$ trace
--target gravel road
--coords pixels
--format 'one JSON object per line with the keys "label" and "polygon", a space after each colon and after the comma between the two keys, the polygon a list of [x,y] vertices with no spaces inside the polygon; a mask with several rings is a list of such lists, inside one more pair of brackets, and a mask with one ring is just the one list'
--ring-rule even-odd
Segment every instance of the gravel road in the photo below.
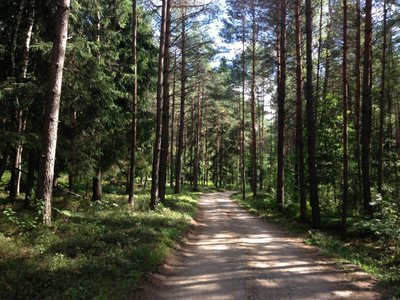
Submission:
{"label": "gravel road", "polygon": [[169,258],[158,274],[155,274],[140,293],[133,295],[133,299],[169,299],[173,300],[194,299],[210,299],[214,300],[231,299],[383,299],[386,297],[375,287],[376,282],[361,271],[346,272],[337,268],[332,260],[323,259],[315,248],[304,245],[301,240],[292,237],[276,226],[249,213],[229,198],[230,192],[206,194],[201,196],[199,216],[190,233],[179,249]]}

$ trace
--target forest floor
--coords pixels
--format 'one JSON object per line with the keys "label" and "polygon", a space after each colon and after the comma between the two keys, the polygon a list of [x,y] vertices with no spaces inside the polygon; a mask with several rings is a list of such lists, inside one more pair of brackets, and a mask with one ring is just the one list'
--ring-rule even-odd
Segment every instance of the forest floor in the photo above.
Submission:
{"label": "forest floor", "polygon": [[196,221],[186,239],[175,252],[145,286],[142,290],[132,294],[131,299],[296,299],[384,299],[388,297],[377,285],[377,281],[358,269],[350,267],[338,269],[335,261],[321,256],[318,248],[305,245],[301,239],[293,237],[276,225],[249,213],[228,197],[232,192],[204,194],[201,196],[199,213]]}

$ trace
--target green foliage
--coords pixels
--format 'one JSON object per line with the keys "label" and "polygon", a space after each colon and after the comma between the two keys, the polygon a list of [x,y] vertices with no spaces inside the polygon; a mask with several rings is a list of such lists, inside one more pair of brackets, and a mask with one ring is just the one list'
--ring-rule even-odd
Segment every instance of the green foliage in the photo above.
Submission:
{"label": "green foliage", "polygon": [[22,232],[34,229],[38,227],[42,220],[43,211],[44,207],[44,203],[41,201],[37,201],[34,206],[34,213],[27,216],[19,216],[16,211],[14,211],[12,207],[8,207],[4,209],[3,214],[6,220],[17,228]]}
{"label": "green foliage", "polygon": [[[167,255],[185,229],[196,212],[198,194],[184,194],[180,196],[168,195],[166,206],[158,208],[156,212],[144,212],[132,211],[127,204],[125,197],[121,198],[111,195],[109,199],[89,205],[82,203],[76,207],[57,209],[57,213],[52,227],[21,228],[20,235],[16,233],[13,227],[21,223],[17,212],[8,209],[0,219],[0,261],[0,298],[5,299],[15,298],[26,299],[121,299],[137,286],[138,282],[147,274],[155,269]],[[148,193],[139,197],[149,201]]]}

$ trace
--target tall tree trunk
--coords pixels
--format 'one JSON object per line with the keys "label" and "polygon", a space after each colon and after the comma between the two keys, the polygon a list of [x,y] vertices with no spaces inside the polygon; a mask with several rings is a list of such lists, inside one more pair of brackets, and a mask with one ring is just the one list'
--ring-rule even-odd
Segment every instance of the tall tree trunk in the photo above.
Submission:
{"label": "tall tree trunk", "polygon": [[50,64],[50,69],[44,119],[44,123],[42,137],[41,152],[41,156],[36,194],[36,198],[44,201],[44,206],[43,221],[45,225],[51,225],[51,201],[53,185],[54,169],[56,152],[57,136],[59,113],[63,71],[67,40],[68,26],[68,22],[70,10],[70,0],[59,0],[56,15],[55,39],[54,39]]}
{"label": "tall tree trunk", "polygon": [[315,113],[312,76],[313,71],[312,64],[312,0],[305,0],[306,8],[306,77],[305,92],[307,103],[307,118],[308,140],[308,154],[309,180],[310,200],[312,211],[312,226],[317,229],[321,227],[320,211],[318,195],[318,183],[316,163],[316,134]]}
{"label": "tall tree trunk", "polygon": [[245,18],[244,7],[243,5],[242,18],[242,71],[241,69],[242,75],[242,90],[241,88],[242,96],[241,95],[242,102],[241,126],[241,183],[242,199],[246,199],[246,187],[245,164]]}
{"label": "tall tree trunk", "polygon": [[355,79],[355,112],[354,125],[355,129],[356,141],[356,146],[355,153],[357,165],[357,189],[355,203],[354,207],[357,208],[357,204],[361,201],[362,188],[361,165],[361,159],[360,130],[360,118],[361,96],[361,71],[360,67],[361,53],[361,19],[360,4],[360,0],[356,0],[356,18],[355,22],[356,30],[356,34],[355,41],[356,45],[354,73]]}
{"label": "tall tree trunk", "polygon": [[372,30],[372,0],[365,0],[365,26],[364,49],[363,76],[362,101],[362,110],[361,147],[362,145],[361,161],[363,185],[363,203],[365,216],[372,217],[373,212],[371,204],[371,189],[370,166],[370,149],[371,145],[372,117],[371,85],[371,76],[370,78],[371,64]]}
{"label": "tall tree trunk", "polygon": [[277,149],[278,153],[277,168],[277,205],[278,209],[282,210],[284,206],[284,161],[285,117],[285,108],[286,86],[286,5],[287,7],[286,0],[281,0],[280,3],[280,53],[279,62],[280,76],[278,88],[278,144]]}
{"label": "tall tree trunk", "polygon": [[159,191],[158,191],[160,202],[165,203],[166,186],[167,178],[168,157],[169,137],[169,121],[170,117],[169,113],[170,109],[170,84],[169,80],[170,70],[170,38],[171,16],[171,0],[167,1],[167,15],[165,39],[164,64],[163,89],[163,96],[162,119],[161,148],[160,152],[159,173]]}
{"label": "tall tree trunk", "polygon": [[152,171],[151,193],[150,204],[150,209],[154,210],[158,200],[159,178],[159,171],[161,140],[162,112],[163,88],[163,79],[164,65],[165,55],[166,33],[166,23],[168,11],[167,10],[168,4],[170,0],[162,0],[162,15],[161,19],[160,40],[159,52],[158,71],[157,87],[156,108],[155,139],[153,148]]}
{"label": "tall tree trunk", "polygon": [[181,50],[182,59],[181,64],[181,89],[180,110],[179,131],[177,152],[176,156],[175,177],[175,189],[174,191],[176,195],[181,192],[182,162],[182,157],[184,142],[185,120],[185,109],[186,87],[186,82],[187,78],[186,69],[186,13],[185,8],[182,8],[182,17]]}
{"label": "tall tree trunk", "polygon": [[134,74],[132,94],[132,102],[131,111],[132,115],[131,128],[132,132],[131,139],[131,146],[129,174],[129,195],[128,202],[133,208],[134,204],[135,184],[136,150],[136,140],[137,134],[136,130],[137,116],[137,61],[137,26],[138,22],[137,17],[137,7],[136,0],[132,0],[132,63],[134,70]]}
{"label": "tall tree trunk", "polygon": [[324,0],[320,0],[320,6],[319,23],[319,27],[318,32],[319,36],[318,40],[317,59],[317,64],[316,83],[316,87],[315,91],[316,99],[317,103],[319,101],[320,91],[319,93],[320,87],[320,77],[321,65],[320,67],[321,62],[322,42],[322,33],[323,13],[323,4]]}
{"label": "tall tree trunk", "polygon": [[[331,39],[332,31],[332,21],[329,17],[326,31],[327,31],[326,35],[325,60],[325,70],[323,86],[322,93],[322,98],[325,99],[327,95],[328,91],[329,81],[330,77],[331,61],[331,55],[330,51],[333,47],[332,46],[332,37]],[[332,15],[333,11],[332,10],[332,5],[331,1],[333,0],[328,0],[328,15]],[[318,106],[319,102],[317,101],[315,104],[315,111],[317,114],[318,110]],[[319,124],[317,116],[318,117],[316,114],[316,124]]]}
{"label": "tall tree trunk", "polygon": [[203,95],[201,90],[202,88],[199,83],[198,89],[197,102],[197,118],[195,134],[195,149],[193,176],[193,189],[194,191],[198,191],[199,172],[200,164],[200,147],[201,129],[202,123],[201,125],[202,114],[201,116],[202,104],[202,99]]}
{"label": "tall tree trunk", "polygon": [[343,146],[343,188],[342,211],[342,216],[341,220],[342,224],[342,239],[346,239],[347,227],[347,217],[348,195],[349,186],[348,185],[349,159],[348,161],[348,86],[347,71],[348,49],[347,23],[348,17],[347,18],[348,11],[347,0],[343,0],[343,52],[342,75],[342,81],[343,97],[342,101],[343,103],[343,132],[342,136]]}
{"label": "tall tree trunk", "polygon": [[381,64],[382,68],[381,73],[381,81],[380,100],[379,104],[380,108],[379,129],[378,146],[378,159],[377,182],[377,187],[378,193],[382,194],[383,190],[382,191],[383,177],[383,157],[384,135],[385,108],[386,78],[385,79],[386,73],[386,62],[387,40],[387,0],[384,0],[384,4],[383,11],[384,9],[383,29],[383,33],[382,55]]}
{"label": "tall tree trunk", "polygon": [[194,111],[195,113],[194,97],[191,97],[191,103],[190,118],[191,122],[190,131],[190,138],[189,157],[189,169],[190,179],[190,183],[191,189],[193,186],[193,181],[194,161],[194,157],[195,137],[194,139],[195,131],[195,118]]}
{"label": "tall tree trunk", "polygon": [[205,121],[205,125],[204,144],[204,152],[205,150],[204,157],[204,185],[207,186],[208,186],[208,182],[209,180],[208,175],[209,171],[208,166],[209,165],[208,158],[208,100],[206,96],[205,101],[205,116],[204,114]]}
{"label": "tall tree trunk", "polygon": [[252,163],[252,189],[254,199],[257,195],[257,145],[256,126],[255,121],[256,117],[255,108],[255,67],[256,57],[255,59],[256,53],[256,32],[255,9],[255,5],[253,0],[252,5],[252,68],[251,91],[251,97],[250,101],[251,111],[251,117],[252,139],[251,149]]}
{"label": "tall tree trunk", "polygon": [[174,150],[174,143],[175,131],[174,133],[175,125],[175,116],[176,90],[177,70],[177,51],[175,51],[174,64],[173,86],[172,96],[171,121],[171,131],[170,152],[170,187],[172,188],[174,184]]}
{"label": "tall tree trunk", "polygon": [[302,75],[301,40],[300,10],[300,0],[295,0],[295,23],[296,45],[296,151],[297,155],[298,175],[298,184],[300,200],[300,218],[301,222],[306,222],[306,199],[305,180],[304,151],[303,128],[303,114],[302,91]]}
{"label": "tall tree trunk", "polygon": [[265,114],[264,107],[265,103],[264,92],[265,85],[264,87],[264,83],[262,89],[263,89],[262,94],[261,106],[260,111],[261,109],[261,119],[260,123],[261,127],[260,134],[260,164],[259,168],[260,168],[259,182],[259,186],[260,190],[263,190],[264,186],[263,187],[264,175],[264,120]]}

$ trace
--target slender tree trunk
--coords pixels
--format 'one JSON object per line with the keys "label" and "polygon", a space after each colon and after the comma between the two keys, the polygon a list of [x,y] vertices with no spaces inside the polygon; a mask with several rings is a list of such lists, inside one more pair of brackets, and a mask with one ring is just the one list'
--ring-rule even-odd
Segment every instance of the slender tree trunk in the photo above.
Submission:
{"label": "slender tree trunk", "polygon": [[310,200],[312,211],[312,226],[317,229],[321,227],[320,211],[318,195],[318,183],[316,163],[316,128],[314,111],[315,107],[313,91],[312,72],[313,74],[312,61],[312,0],[305,0],[306,8],[306,77],[305,92],[307,103],[307,118],[308,140],[308,156],[309,176],[310,184],[309,182]]}
{"label": "slender tree trunk", "polygon": [[167,5],[167,15],[165,39],[164,64],[163,89],[162,125],[161,142],[160,158],[159,167],[159,190],[158,192],[160,201],[165,204],[166,187],[167,177],[168,157],[169,135],[169,121],[170,117],[169,113],[170,107],[170,85],[169,81],[170,69],[170,38],[171,16],[171,0],[168,0]]}
{"label": "slender tree trunk", "polygon": [[96,176],[93,177],[92,184],[92,201],[97,201],[102,199],[102,172],[100,168],[98,168],[97,171]]}
{"label": "slender tree trunk", "polygon": [[[25,81],[27,76],[27,72],[29,60],[29,55],[32,33],[35,15],[35,1],[31,0],[27,8],[28,10],[27,27],[24,35],[24,39],[21,63],[21,67],[18,72],[15,60],[15,53],[12,54],[13,60],[13,73],[18,74],[18,81]],[[10,183],[9,185],[10,189],[9,199],[14,202],[20,193],[22,162],[23,142],[19,139],[12,155],[13,156]],[[21,107],[20,100],[17,95],[15,104],[14,121],[16,132],[21,135],[25,130],[27,109]],[[20,25],[19,23],[13,41],[13,51],[16,52],[16,44]],[[26,6],[23,0],[21,3],[20,9]],[[17,17],[17,23],[21,22],[19,14]]]}
{"label": "slender tree trunk", "polygon": [[44,201],[44,206],[43,221],[45,225],[51,225],[51,201],[53,185],[54,170],[56,150],[59,113],[63,71],[67,41],[68,25],[68,21],[70,9],[70,0],[59,0],[56,16],[55,38],[53,44],[50,66],[50,71],[48,85],[46,106],[45,107],[44,123],[42,136],[41,155],[41,160],[39,170],[36,194],[36,198]]}
{"label": "slender tree trunk", "polygon": [[37,164],[37,153],[36,149],[32,149],[29,153],[28,158],[28,169],[26,182],[25,191],[25,200],[24,204],[25,208],[29,207],[30,202],[32,199],[33,191],[35,176],[35,172]]}
{"label": "slender tree trunk", "polygon": [[131,128],[132,132],[131,139],[130,168],[129,166],[129,195],[128,202],[132,208],[134,205],[135,183],[136,157],[136,140],[137,134],[136,130],[137,116],[137,61],[137,26],[138,22],[137,17],[137,5],[136,0],[132,0],[132,63],[134,70],[134,74],[132,94],[132,102],[131,111],[132,115]]}
{"label": "slender tree trunk", "polygon": [[280,72],[280,76],[278,88],[278,144],[277,149],[278,153],[277,168],[277,205],[278,209],[282,210],[284,206],[284,161],[285,119],[285,108],[286,86],[286,5],[287,7],[286,0],[281,0],[280,3],[280,55],[279,66]]}
{"label": "slender tree trunk", "polygon": [[305,180],[304,151],[303,128],[303,114],[302,91],[302,71],[301,48],[301,36],[300,13],[300,0],[295,0],[295,14],[296,48],[296,150],[297,154],[298,176],[298,184],[300,200],[300,218],[301,222],[306,222],[306,199]]}
{"label": "slender tree trunk", "polygon": [[205,186],[208,186],[209,177],[208,179],[209,170],[208,165],[209,165],[208,158],[208,100],[206,96],[205,101],[205,113],[204,117],[205,121],[205,126],[204,145],[205,150],[204,159],[204,178]]}
{"label": "slender tree trunk", "polygon": [[[261,131],[260,136],[261,134],[260,143],[260,173],[259,182],[260,190],[263,190],[264,186],[263,187],[264,175],[264,119],[265,115],[264,110],[265,101],[264,96],[264,90],[263,91],[261,105]],[[264,89],[264,85],[263,88]]]}
{"label": "slender tree trunk", "polygon": [[160,40],[159,53],[158,72],[157,87],[156,110],[155,139],[153,148],[152,171],[151,193],[150,204],[150,209],[154,210],[158,200],[159,178],[159,170],[161,141],[162,111],[163,89],[163,79],[164,65],[165,55],[166,33],[166,29],[167,9],[169,0],[162,0],[162,15],[161,19]]}
{"label": "slender tree trunk", "polygon": [[[331,39],[332,31],[332,20],[328,19],[327,29],[326,30],[327,32],[325,52],[325,70],[323,86],[322,94],[322,98],[325,99],[327,95],[328,91],[329,82],[330,76],[330,72],[331,56],[330,51],[332,48],[332,37]],[[332,13],[332,5],[331,1],[333,0],[328,0],[328,13],[331,17]],[[319,102],[317,101],[315,104],[315,112],[317,113],[318,111],[318,106]],[[316,114],[316,124],[318,124],[318,119]]]}
{"label": "slender tree trunk", "polygon": [[195,151],[193,171],[193,189],[194,191],[198,191],[199,172],[200,162],[200,149],[201,127],[201,121],[202,115],[201,117],[202,101],[202,96],[200,82],[198,87],[197,104],[197,118],[195,134],[195,148],[194,146]]}
{"label": "slender tree trunk", "polygon": [[187,78],[186,71],[186,15],[185,8],[182,8],[182,24],[181,43],[182,41],[181,50],[182,59],[181,64],[181,89],[180,110],[179,131],[177,152],[176,157],[175,176],[175,188],[174,192],[177,194],[181,192],[182,162],[182,157],[184,142],[185,120],[185,109],[186,87],[186,82]]}
{"label": "slender tree trunk", "polygon": [[361,200],[362,187],[361,166],[361,162],[360,155],[361,151],[360,138],[360,118],[361,96],[361,70],[360,66],[361,50],[361,19],[360,4],[360,0],[356,0],[356,18],[355,22],[356,30],[356,38],[355,67],[354,71],[355,81],[355,112],[354,125],[355,129],[356,141],[356,148],[355,153],[357,164],[357,198],[355,201],[355,209],[357,209],[357,205]]}
{"label": "slender tree trunk", "polygon": [[370,72],[371,70],[371,57],[372,35],[372,0],[365,0],[365,27],[364,50],[363,77],[362,100],[362,110],[361,147],[362,145],[361,161],[363,185],[363,203],[365,216],[372,217],[373,212],[371,204],[371,189],[370,166],[370,150],[371,142],[372,120],[371,84]]}
{"label": "slender tree trunk", "polygon": [[174,143],[175,131],[174,133],[175,125],[175,116],[176,90],[177,70],[177,53],[175,50],[174,65],[173,86],[172,96],[171,121],[171,131],[170,152],[170,187],[172,188],[174,184],[174,150]]}
{"label": "slender tree trunk", "polygon": [[15,76],[16,74],[17,67],[16,66],[16,55],[17,45],[19,33],[21,22],[22,17],[26,3],[26,0],[21,0],[19,4],[19,6],[17,14],[15,20],[11,42],[10,58],[11,66],[11,76]]}
{"label": "slender tree trunk", "polygon": [[244,9],[243,7],[242,16],[242,71],[242,91],[241,89],[242,95],[242,104],[241,125],[241,181],[242,199],[246,199],[246,187],[245,164],[245,16]]}
{"label": "slender tree trunk", "polygon": [[342,231],[341,233],[342,239],[346,239],[347,231],[347,217],[348,195],[349,186],[348,185],[348,174],[349,170],[348,151],[348,81],[347,77],[348,43],[347,23],[348,17],[347,18],[348,11],[347,0],[343,0],[343,57],[342,70],[343,108],[343,133],[342,137],[343,141],[343,188],[342,211],[342,216],[341,220],[342,224]]}
{"label": "slender tree trunk", "polygon": [[22,60],[21,77],[26,80],[27,75],[29,59],[29,55],[32,36],[35,17],[36,4],[35,0],[30,0],[30,4],[29,11],[27,29],[25,33],[24,42],[24,44],[22,56]]}
{"label": "slender tree trunk", "polygon": [[0,161],[0,183],[1,181],[7,166],[7,163],[9,155],[7,147],[6,148],[3,152]]}
{"label": "slender tree trunk", "polygon": [[315,88],[316,99],[317,103],[319,101],[320,91],[319,93],[320,87],[320,77],[321,65],[320,67],[321,62],[322,42],[322,33],[323,13],[323,4],[324,0],[320,0],[320,6],[319,23],[319,27],[318,32],[319,36],[318,40],[317,59],[317,65],[316,84],[316,90]]}
{"label": "slender tree trunk", "polygon": [[74,172],[70,171],[72,172],[69,172],[68,177],[68,190],[72,192],[74,191],[75,187],[75,176]]}
{"label": "slender tree trunk", "polygon": [[190,131],[190,139],[189,158],[189,165],[190,183],[190,187],[193,188],[193,180],[194,162],[194,157],[195,137],[194,139],[195,131],[195,117],[194,113],[195,109],[194,100],[195,102],[194,97],[191,97],[191,103],[190,118],[191,122]]}
{"label": "slender tree trunk", "polygon": [[[18,141],[15,149],[13,149],[13,155],[10,181],[9,184],[10,191],[9,192],[9,200],[13,202],[15,201],[17,197],[20,193],[21,171],[22,165],[22,154],[23,148],[21,142],[22,141]],[[19,120],[23,117],[20,114],[21,111],[18,111],[18,114],[16,122],[20,124],[23,121]],[[21,129],[19,127],[17,132],[21,133]]]}
{"label": "slender tree trunk", "polygon": [[384,4],[383,11],[384,9],[383,32],[382,56],[381,63],[382,68],[381,73],[381,81],[380,100],[379,104],[380,108],[379,129],[378,146],[378,159],[377,182],[377,187],[378,193],[382,194],[383,190],[382,191],[383,177],[383,157],[384,135],[385,108],[385,107],[386,77],[386,62],[387,40],[387,0],[384,0]]}
{"label": "slender tree trunk", "polygon": [[252,157],[252,189],[254,199],[257,195],[257,145],[256,126],[255,121],[256,117],[255,108],[255,63],[256,57],[255,59],[256,53],[256,33],[255,10],[255,5],[253,0],[252,7],[252,69],[251,92],[251,97],[250,101],[251,111],[251,117],[252,139],[251,151]]}

